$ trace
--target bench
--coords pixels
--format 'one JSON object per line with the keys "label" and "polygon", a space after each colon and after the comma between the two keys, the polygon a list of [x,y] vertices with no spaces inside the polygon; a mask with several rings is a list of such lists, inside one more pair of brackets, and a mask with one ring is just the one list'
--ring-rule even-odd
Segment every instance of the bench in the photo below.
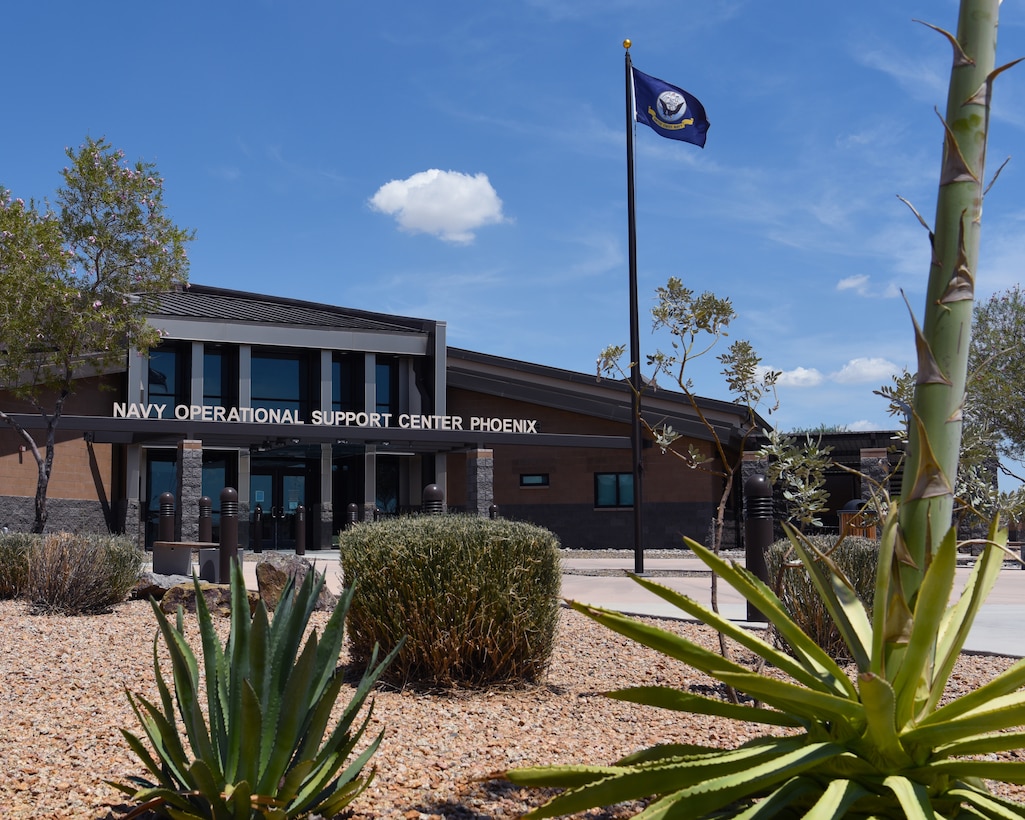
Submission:
{"label": "bench", "polygon": [[166,541],[155,541],[152,548],[153,560],[153,570],[154,574],[192,576],[192,561],[193,551],[200,551],[202,569],[203,552],[210,550],[218,551],[219,543],[213,542],[183,541],[178,542]]}

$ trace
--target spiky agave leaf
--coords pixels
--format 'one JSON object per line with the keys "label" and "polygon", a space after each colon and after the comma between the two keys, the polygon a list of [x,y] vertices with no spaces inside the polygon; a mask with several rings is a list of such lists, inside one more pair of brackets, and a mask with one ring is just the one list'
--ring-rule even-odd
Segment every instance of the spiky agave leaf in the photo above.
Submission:
{"label": "spiky agave leaf", "polygon": [[[961,806],[974,817],[1025,818],[1025,806],[991,796],[982,779],[1025,782],[1025,762],[961,759],[958,755],[999,753],[1021,746],[1025,730],[1025,693],[1025,660],[979,689],[937,709],[932,691],[945,685],[949,672],[935,662],[934,646],[961,647],[945,633],[964,637],[993,572],[981,562],[962,598],[947,606],[957,556],[953,531],[942,541],[947,546],[927,567],[911,616],[908,643],[885,664],[883,658],[891,647],[873,634],[873,623],[886,623],[885,617],[869,620],[862,609],[862,622],[844,634],[870,651],[855,687],[809,674],[829,664],[807,645],[811,638],[796,639],[808,660],[790,659],[790,667],[810,683],[775,679],[751,671],[676,634],[614,612],[571,602],[572,608],[630,638],[688,664],[764,702],[769,708],[728,704],[662,687],[638,687],[608,693],[619,700],[743,721],[802,728],[804,732],[788,737],[764,737],[733,750],[670,743],[643,750],[610,766],[535,767],[508,771],[505,776],[516,784],[561,788],[566,790],[527,816],[548,817],[645,797],[656,799],[638,818],[754,817],[797,816],[831,818],[845,816],[959,816]],[[749,602],[787,630],[786,617],[777,612],[773,594],[746,571],[698,547],[695,552],[739,590]],[[845,580],[832,563],[808,547],[803,558],[820,577],[822,594],[837,613],[863,605],[847,599]],[[778,650],[715,615],[707,620],[744,640],[744,645],[764,658],[775,658]],[[895,562],[880,562],[878,608],[884,609],[900,583]],[[677,592],[644,578],[633,579],[691,615],[705,609]],[[987,549],[1001,555],[999,533]]]}
{"label": "spiky agave leaf", "polygon": [[[314,630],[303,644],[303,637],[325,579],[311,572],[297,590],[289,580],[273,621],[261,601],[252,616],[240,564],[233,562],[230,580],[232,607],[229,636],[222,650],[197,579],[196,584],[197,616],[203,653],[202,666],[185,639],[181,608],[173,624],[154,602],[159,637],[163,637],[171,659],[172,696],[154,646],[154,665],[160,705],[127,693],[151,749],[129,731],[122,734],[157,782],[132,777],[127,784],[112,784],[157,813],[172,818],[206,818],[210,820],[282,820],[318,812],[330,817],[340,812],[368,785],[374,775],[362,772],[381,742],[383,732],[355,757],[351,756],[369,724],[372,706],[354,732],[353,726],[373,687],[399,647],[378,663],[376,649],[355,693],[325,738],[343,681],[344,669],[338,666],[346,613],[352,598],[350,587],[328,620],[322,640]],[[205,703],[210,718],[207,724],[200,706]],[[184,743],[178,725],[185,728]]]}

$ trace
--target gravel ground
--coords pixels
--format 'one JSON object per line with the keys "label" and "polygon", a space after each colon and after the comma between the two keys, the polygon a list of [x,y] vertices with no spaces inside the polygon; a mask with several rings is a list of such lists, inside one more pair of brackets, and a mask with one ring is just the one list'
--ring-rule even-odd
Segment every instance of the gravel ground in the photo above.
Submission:
{"label": "gravel ground", "polygon": [[[379,770],[375,782],[352,806],[354,819],[385,818],[514,818],[546,799],[539,793],[516,788],[488,776],[509,767],[550,763],[606,763],[654,742],[687,741],[733,746],[752,737],[752,728],[713,718],[668,713],[602,698],[598,692],[627,685],[661,684],[708,693],[714,682],[695,671],[632,643],[569,610],[564,610],[550,673],[543,686],[447,694],[383,690],[376,693],[373,728],[387,733],[374,760]],[[119,726],[137,730],[123,688],[155,698],[151,648],[156,624],[148,603],[128,602],[107,615],[73,618],[27,615],[23,603],[0,600],[0,818],[116,818],[125,809],[121,794],[102,782],[145,773],[119,734]],[[1013,663],[1011,658],[965,655],[955,674],[951,692],[966,691]],[[680,621],[660,623],[714,648],[714,634],[701,626]],[[637,812],[635,804],[577,816],[618,819]]]}

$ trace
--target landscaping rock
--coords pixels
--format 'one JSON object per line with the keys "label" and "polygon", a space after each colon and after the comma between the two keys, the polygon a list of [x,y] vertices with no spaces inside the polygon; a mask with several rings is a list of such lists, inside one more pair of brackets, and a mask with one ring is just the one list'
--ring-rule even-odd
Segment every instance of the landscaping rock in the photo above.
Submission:
{"label": "landscaping rock", "polygon": [[[298,556],[269,553],[260,558],[255,569],[260,597],[269,611],[274,610],[289,579],[294,576],[296,588],[301,584],[313,567],[311,563]],[[328,590],[326,584],[320,592],[315,609],[321,611],[334,609],[338,601],[338,597]]]}
{"label": "landscaping rock", "polygon": [[[169,614],[175,613],[179,605],[187,612],[196,613],[196,592],[194,583],[190,581],[175,586],[168,590],[161,600],[160,607],[163,612]],[[230,585],[213,584],[201,581],[199,587],[211,615],[227,618],[231,616],[231,590]],[[247,592],[250,616],[254,613],[260,598],[255,592]]]}
{"label": "landscaping rock", "polygon": [[155,573],[151,571],[142,571],[131,594],[131,598],[147,600],[151,597],[161,601],[169,589],[178,585],[187,584],[191,585],[192,581],[189,577],[181,575],[168,575]]}

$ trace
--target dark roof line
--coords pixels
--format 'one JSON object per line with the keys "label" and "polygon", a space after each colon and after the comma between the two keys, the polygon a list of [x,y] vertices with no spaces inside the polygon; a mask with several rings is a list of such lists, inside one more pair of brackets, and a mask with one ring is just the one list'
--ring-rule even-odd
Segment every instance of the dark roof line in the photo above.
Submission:
{"label": "dark roof line", "polygon": [[152,295],[148,307],[151,315],[230,321],[285,324],[394,332],[432,332],[438,324],[434,321],[339,307],[287,297],[273,296],[198,284],[191,284],[183,289]]}
{"label": "dark roof line", "polygon": [[[505,369],[520,372],[527,376],[544,376],[591,389],[596,387],[614,390],[629,395],[630,387],[626,381],[608,378],[599,379],[597,375],[567,370],[551,366],[532,363],[459,348],[447,347],[450,366],[453,359],[484,364],[491,364]],[[743,407],[731,401],[695,396],[696,403],[704,410],[716,411],[735,416],[743,413]],[[681,391],[656,388],[644,394],[645,399],[657,402],[661,400],[690,408],[690,401]],[[761,428],[772,426],[756,413],[756,424]]]}

